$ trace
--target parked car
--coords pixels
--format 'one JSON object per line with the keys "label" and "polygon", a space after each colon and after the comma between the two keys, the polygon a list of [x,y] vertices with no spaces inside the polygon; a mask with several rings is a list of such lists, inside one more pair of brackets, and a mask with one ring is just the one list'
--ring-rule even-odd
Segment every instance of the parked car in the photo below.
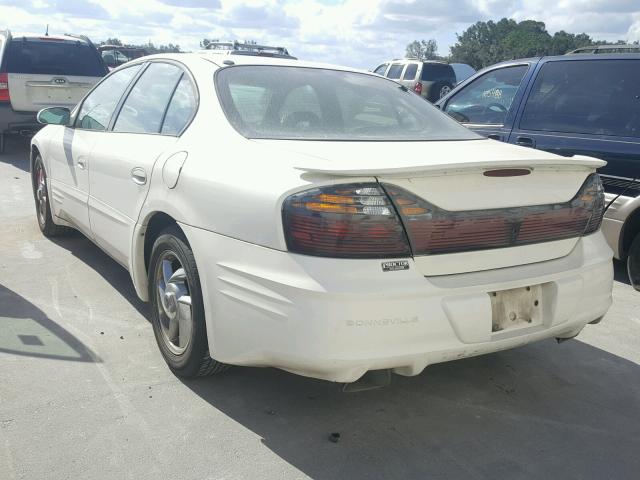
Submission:
{"label": "parked car", "polygon": [[116,45],[102,45],[97,48],[109,70],[115,68],[134,59],[140,58],[149,54],[145,49],[137,47],[128,47]]}
{"label": "parked car", "polygon": [[600,170],[606,192],[607,208],[603,226],[603,230],[616,258],[627,261],[629,276],[636,289],[640,289],[640,54],[606,55],[602,54],[592,55],[580,54],[509,61],[485,69],[471,78],[438,103],[444,111],[476,132],[493,139],[549,151],[564,156],[578,154],[592,156],[606,160],[608,164]]}
{"label": "parked car", "polygon": [[456,78],[456,85],[462,82],[476,73],[476,70],[468,64],[460,63],[449,63],[454,70]]}
{"label": "parked car", "polygon": [[59,36],[19,36],[13,37],[9,31],[0,31],[0,154],[4,149],[4,136],[11,133],[28,135],[41,127],[36,120],[36,114],[40,109],[51,106],[62,106],[71,108],[107,73],[107,69],[95,47],[87,37],[78,37],[69,35]]}
{"label": "parked car", "polygon": [[292,59],[298,59],[291,55],[285,47],[260,45],[256,43],[243,43],[236,41],[218,41],[216,42],[209,42],[206,47],[202,52],[217,54],[232,55],[258,56],[275,58]]}
{"label": "parked car", "polygon": [[382,64],[375,68],[373,72],[377,74],[393,80],[416,92],[431,102],[434,102],[446,95],[453,89],[457,82],[455,71],[452,66],[444,62],[432,61],[422,61],[414,59],[396,59]]}
{"label": "parked car", "polygon": [[241,55],[214,56],[206,54],[157,55],[129,62],[105,77],[73,111],[56,107],[39,112],[39,121],[50,124],[32,139],[31,168],[38,223],[45,236],[63,234],[69,226],[80,230],[129,271],[139,297],[151,303],[152,324],[160,350],[173,372],[186,377],[220,372],[226,364],[277,367],[303,375],[341,382],[353,382],[370,370],[391,369],[403,375],[416,375],[430,364],[509,348],[550,337],[569,339],[604,315],[611,303],[612,275],[611,252],[600,230],[604,198],[596,169],[605,163],[597,159],[563,156],[484,140],[394,82],[369,73],[294,60]]}

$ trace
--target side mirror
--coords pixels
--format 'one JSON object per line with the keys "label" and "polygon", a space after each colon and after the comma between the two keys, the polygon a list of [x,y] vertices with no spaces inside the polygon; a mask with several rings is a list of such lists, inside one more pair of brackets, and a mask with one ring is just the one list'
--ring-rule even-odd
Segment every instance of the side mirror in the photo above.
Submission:
{"label": "side mirror", "polygon": [[38,123],[42,124],[63,125],[69,125],[70,121],[70,110],[65,107],[51,107],[40,110],[37,115],[37,119]]}

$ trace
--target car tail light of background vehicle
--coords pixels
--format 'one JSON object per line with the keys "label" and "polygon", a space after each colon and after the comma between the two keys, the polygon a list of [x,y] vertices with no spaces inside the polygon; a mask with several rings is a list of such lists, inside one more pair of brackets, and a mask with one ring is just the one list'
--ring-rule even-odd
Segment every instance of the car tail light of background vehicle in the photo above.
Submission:
{"label": "car tail light of background vehicle", "polygon": [[309,255],[342,258],[383,258],[406,257],[411,255],[408,241],[401,223],[393,205],[378,183],[337,185],[309,190],[291,196],[286,199],[283,206],[283,221],[288,249],[292,252]]}
{"label": "car tail light of background vehicle", "polygon": [[600,228],[604,211],[604,192],[599,176],[591,174],[574,198],[564,203],[487,210],[449,211],[437,207],[401,188],[388,184],[346,184],[313,189],[289,196],[283,204],[283,220],[288,251],[309,255],[339,258],[388,258],[449,253],[509,247],[574,238],[594,233]]}
{"label": "car tail light of background vehicle", "polygon": [[0,73],[0,102],[6,102],[10,101],[8,74],[6,73]]}
{"label": "car tail light of background vehicle", "polygon": [[423,89],[423,86],[421,82],[416,82],[416,84],[414,86],[414,92],[418,94],[421,94]]}
{"label": "car tail light of background vehicle", "polygon": [[413,254],[417,255],[449,253],[496,248],[503,248],[573,238],[593,233],[599,229],[604,211],[604,193],[601,181],[597,174],[592,174],[587,179],[576,196],[568,202],[555,204],[486,210],[460,211],[447,211],[431,204],[400,188],[392,185],[383,185],[386,191],[397,208],[407,232]]}

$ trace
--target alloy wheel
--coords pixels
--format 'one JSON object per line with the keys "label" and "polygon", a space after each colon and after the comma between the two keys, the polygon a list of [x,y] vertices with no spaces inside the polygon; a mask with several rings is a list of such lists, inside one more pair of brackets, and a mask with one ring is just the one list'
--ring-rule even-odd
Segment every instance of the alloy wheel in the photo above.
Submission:
{"label": "alloy wheel", "polygon": [[41,225],[45,225],[46,221],[48,197],[47,192],[46,182],[46,178],[42,164],[38,162],[36,169],[36,196],[37,210],[38,220]]}
{"label": "alloy wheel", "polygon": [[167,348],[175,355],[182,355],[190,344],[193,329],[193,316],[188,277],[184,268],[177,255],[171,251],[165,251],[157,262],[155,275],[157,290],[156,304],[158,309],[162,338]]}

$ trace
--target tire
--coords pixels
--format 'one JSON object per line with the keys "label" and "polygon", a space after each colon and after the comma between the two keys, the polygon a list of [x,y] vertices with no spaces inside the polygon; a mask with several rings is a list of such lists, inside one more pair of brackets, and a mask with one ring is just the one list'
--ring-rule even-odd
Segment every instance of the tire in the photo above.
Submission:
{"label": "tire", "polygon": [[36,215],[39,228],[45,237],[55,237],[68,235],[74,231],[69,227],[57,225],[53,222],[49,199],[46,173],[42,159],[40,155],[35,158],[32,176],[32,184],[36,210]]}
{"label": "tire", "polygon": [[627,269],[629,278],[632,286],[638,291],[640,291],[640,234],[638,234],[632,242],[628,253],[627,262]]}
{"label": "tire", "polygon": [[453,86],[449,84],[443,84],[445,85],[441,85],[439,89],[437,94],[438,96],[437,100],[438,100],[449,94],[452,90]]}
{"label": "tire", "polygon": [[211,358],[209,352],[203,301],[198,271],[192,251],[183,233],[176,225],[163,230],[154,243],[148,269],[149,296],[153,329],[158,346],[167,364],[173,373],[180,377],[191,378],[216,374],[226,370],[228,366]]}

